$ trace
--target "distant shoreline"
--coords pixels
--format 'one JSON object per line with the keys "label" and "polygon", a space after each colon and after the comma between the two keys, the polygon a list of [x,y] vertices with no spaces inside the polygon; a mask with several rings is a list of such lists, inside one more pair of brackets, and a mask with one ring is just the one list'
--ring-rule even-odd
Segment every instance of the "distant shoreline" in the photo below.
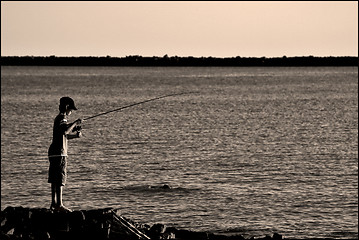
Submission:
{"label": "distant shoreline", "polygon": [[262,57],[258,58],[254,57],[228,57],[224,58],[210,57],[194,57],[190,56],[186,57],[171,56],[165,55],[162,57],[144,57],[137,55],[122,57],[113,57],[109,56],[103,57],[60,57],[52,55],[53,56],[1,56],[1,66],[133,66],[154,67],[159,66],[178,67],[182,66],[187,67],[191,66],[196,67],[216,66],[221,67],[239,67],[260,66],[267,67],[276,66],[280,67],[297,66],[359,66],[359,58],[347,56],[335,57],[331,56],[327,57],[303,56],[299,57],[276,57],[272,58]]}

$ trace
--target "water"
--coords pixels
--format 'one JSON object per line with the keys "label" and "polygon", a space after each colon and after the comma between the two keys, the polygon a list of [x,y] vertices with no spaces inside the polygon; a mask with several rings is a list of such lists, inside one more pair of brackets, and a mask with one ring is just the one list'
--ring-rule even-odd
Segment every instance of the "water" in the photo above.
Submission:
{"label": "water", "polygon": [[[110,207],[119,208],[122,214],[136,221],[149,224],[160,223],[191,230],[242,234],[246,236],[261,236],[277,232],[288,238],[328,237],[337,238],[358,238],[358,67],[246,68],[187,67],[161,68],[91,67],[1,67],[1,206],[50,207],[50,187],[47,181],[48,167],[47,150],[51,142],[53,118],[57,115],[60,96],[72,96],[79,110],[70,115],[70,120],[87,117],[116,108],[162,95],[190,91],[200,92],[165,98],[92,119],[83,124],[83,138],[69,141],[69,179],[64,191],[64,204],[74,209],[88,209]],[[173,188],[169,190],[148,187],[168,184]]]}

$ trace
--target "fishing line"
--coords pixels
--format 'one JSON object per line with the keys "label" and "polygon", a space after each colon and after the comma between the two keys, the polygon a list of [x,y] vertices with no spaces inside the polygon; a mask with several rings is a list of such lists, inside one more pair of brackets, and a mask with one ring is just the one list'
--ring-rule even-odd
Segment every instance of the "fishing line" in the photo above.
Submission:
{"label": "fishing line", "polygon": [[93,118],[97,117],[113,112],[119,111],[124,109],[127,108],[142,104],[148,102],[164,98],[174,96],[182,95],[192,93],[198,93],[196,92],[185,92],[181,93],[178,93],[161,96],[154,98],[150,99],[140,102],[135,103],[125,106],[115,109],[105,112],[94,115],[83,119],[83,121],[86,121]]}

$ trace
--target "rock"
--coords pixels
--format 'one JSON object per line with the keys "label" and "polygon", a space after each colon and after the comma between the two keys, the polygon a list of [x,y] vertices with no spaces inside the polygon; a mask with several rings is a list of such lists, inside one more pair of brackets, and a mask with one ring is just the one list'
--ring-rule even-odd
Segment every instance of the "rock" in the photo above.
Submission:
{"label": "rock", "polygon": [[31,230],[36,232],[44,230],[45,232],[53,226],[54,226],[53,221],[53,216],[51,211],[47,209],[41,208],[35,208],[30,210],[28,216],[30,216],[29,221],[29,226],[31,229]]}
{"label": "rock", "polygon": [[194,232],[186,230],[177,230],[175,233],[177,239],[190,240],[207,240],[209,239],[209,235],[205,232]]}
{"label": "rock", "polygon": [[83,227],[84,223],[86,219],[85,214],[81,211],[74,211],[70,213],[69,214],[69,221],[70,229],[76,231],[80,231]]}
{"label": "rock", "polygon": [[10,236],[2,232],[0,234],[0,239],[3,240],[10,240],[11,239]]}
{"label": "rock", "polygon": [[142,232],[147,233],[151,232],[150,231],[151,226],[147,224],[143,224],[137,223],[135,224],[134,224],[136,228],[137,228]]}
{"label": "rock", "polygon": [[[146,239],[148,235],[152,240],[161,239],[192,240],[245,240],[243,236],[239,235],[234,235],[230,236],[224,235],[209,234],[205,232],[197,232],[186,230],[181,230],[158,223],[151,226],[144,224],[140,224],[125,218],[118,213],[119,212],[110,208],[68,212],[53,212],[44,208],[7,207],[2,211],[0,216],[1,226],[0,238],[5,239],[44,240],[53,239],[57,240],[86,239],[100,240],[111,239],[137,240],[140,238]],[[268,236],[261,238],[256,238],[252,237],[251,239],[264,240],[282,240],[283,236],[275,232],[272,236]]]}
{"label": "rock", "polygon": [[15,207],[9,206],[10,207],[6,207],[3,211],[5,215],[6,213],[6,215],[10,213],[15,211]]}
{"label": "rock", "polygon": [[83,211],[84,216],[83,223],[84,230],[86,237],[85,236],[86,239],[90,238],[97,239],[106,239],[110,237],[110,234],[112,229],[113,213],[111,208],[107,208],[103,209],[99,209],[93,210]]}
{"label": "rock", "polygon": [[70,214],[66,212],[57,212],[52,215],[52,219],[54,228],[53,229],[57,231],[69,232],[70,230]]}
{"label": "rock", "polygon": [[[4,226],[14,225],[15,225],[15,224],[17,220],[17,218],[15,214],[15,208],[13,207],[9,207],[5,208],[2,214],[6,220],[4,223]],[[1,225],[2,226],[3,228],[3,225]]]}
{"label": "rock", "polygon": [[36,240],[44,240],[51,239],[50,233],[48,232],[42,231],[32,237]]}
{"label": "rock", "polygon": [[7,218],[5,216],[1,221],[1,227],[5,226],[6,222],[7,222]]}
{"label": "rock", "polygon": [[1,217],[2,221],[1,222],[1,232],[4,233],[12,233],[8,235],[10,235],[21,236],[24,231],[24,230],[28,224],[28,209],[24,209],[23,207],[8,207],[1,212]]}
{"label": "rock", "polygon": [[171,187],[169,185],[165,184],[162,186],[162,189],[171,189]]}
{"label": "rock", "polygon": [[9,232],[8,230],[6,234],[9,235],[14,235],[15,229],[16,228],[13,228],[9,230]]}
{"label": "rock", "polygon": [[166,226],[162,224],[157,223],[155,224],[151,227],[149,231],[149,235],[151,239],[160,239],[160,238],[165,231],[166,230]]}
{"label": "rock", "polygon": [[165,184],[161,186],[149,186],[150,189],[171,189],[171,187],[167,184]]}
{"label": "rock", "polygon": [[241,235],[233,235],[229,236],[223,235],[209,234],[208,237],[210,240],[245,240],[245,238]]}
{"label": "rock", "polygon": [[161,237],[161,239],[176,239],[176,238],[175,234],[171,232],[172,233],[164,233]]}
{"label": "rock", "polygon": [[156,223],[158,224],[154,224],[150,229],[150,232],[158,234],[164,233],[166,229],[166,226],[162,224]]}
{"label": "rock", "polygon": [[278,234],[279,233],[274,233],[272,237],[273,240],[282,240],[282,235]]}

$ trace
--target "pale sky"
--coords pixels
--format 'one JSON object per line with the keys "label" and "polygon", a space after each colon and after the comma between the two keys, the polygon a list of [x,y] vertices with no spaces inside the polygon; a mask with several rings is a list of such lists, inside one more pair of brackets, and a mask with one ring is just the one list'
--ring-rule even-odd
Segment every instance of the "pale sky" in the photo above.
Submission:
{"label": "pale sky", "polygon": [[261,2],[231,1],[158,1],[107,1],[44,1],[1,1],[1,56],[103,56],[122,57],[130,55],[155,56],[167,56],[222,57],[255,57],[310,56],[358,56],[358,1],[268,1]]}

